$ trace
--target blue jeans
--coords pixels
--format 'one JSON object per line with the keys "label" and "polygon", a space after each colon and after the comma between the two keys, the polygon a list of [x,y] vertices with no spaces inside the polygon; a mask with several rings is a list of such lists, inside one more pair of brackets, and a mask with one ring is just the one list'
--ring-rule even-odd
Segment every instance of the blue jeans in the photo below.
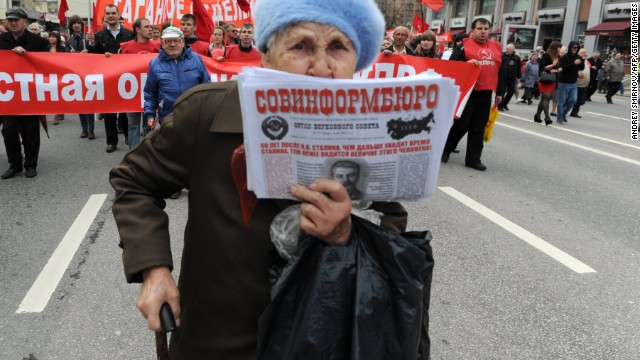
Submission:
{"label": "blue jeans", "polygon": [[568,113],[573,107],[577,100],[577,87],[576,83],[568,83],[558,82],[558,88],[559,92],[557,117],[557,121],[565,121]]}
{"label": "blue jeans", "polygon": [[149,128],[147,123],[144,119],[144,113],[140,112],[127,112],[128,124],[128,133],[129,149],[133,148],[140,142],[141,138],[141,121],[144,121],[143,127],[144,135],[145,135],[149,132]]}
{"label": "blue jeans", "polygon": [[79,114],[80,122],[83,131],[94,131],[95,118],[95,114],[91,113],[93,114]]}
{"label": "blue jeans", "polygon": [[588,89],[587,87],[579,87],[577,91],[577,100],[572,109],[570,115],[574,116],[578,114],[581,106],[585,104],[586,102],[586,97]]}

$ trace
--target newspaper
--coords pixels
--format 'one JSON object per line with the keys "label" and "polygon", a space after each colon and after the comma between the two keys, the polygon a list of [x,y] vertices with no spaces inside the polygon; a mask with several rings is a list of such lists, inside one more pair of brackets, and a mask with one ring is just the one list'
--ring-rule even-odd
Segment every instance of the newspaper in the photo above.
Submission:
{"label": "newspaper", "polygon": [[333,179],[343,184],[353,200],[392,201],[415,201],[424,200],[435,192],[441,157],[460,94],[453,80],[430,72],[408,77],[387,79],[327,79],[298,75],[260,68],[244,68],[238,76],[247,167],[248,187],[259,198],[291,198],[288,188],[293,183],[307,185],[319,178]]}

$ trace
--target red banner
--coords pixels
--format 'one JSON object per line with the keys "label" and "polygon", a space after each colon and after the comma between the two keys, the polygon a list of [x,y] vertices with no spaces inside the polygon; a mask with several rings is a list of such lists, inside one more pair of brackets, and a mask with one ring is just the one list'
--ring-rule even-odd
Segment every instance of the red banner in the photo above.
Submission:
{"label": "red banner", "polygon": [[[96,0],[96,5],[94,15],[95,22],[102,28],[102,19],[104,15],[105,6],[109,4],[113,4],[117,6],[121,15],[124,19],[125,27],[132,29],[132,25],[135,19],[142,17],[147,18],[152,24],[159,25],[166,21],[170,21],[179,27],[180,19],[185,13],[192,13],[192,0]],[[253,22],[251,11],[245,12],[235,0],[202,0],[203,5],[210,16],[215,25],[220,21],[227,23],[235,23],[238,27],[247,22]],[[257,0],[248,0],[252,8],[255,4]],[[204,41],[209,41],[207,37]]]}
{"label": "red banner", "polygon": [[[158,54],[125,54],[113,55],[109,58],[99,54],[47,53],[28,53],[22,57],[10,51],[0,51],[0,115],[9,115],[120,112],[141,111],[143,102],[142,92],[146,80],[149,62]],[[409,76],[432,70],[446,77],[453,78],[462,91],[462,98],[471,91],[479,73],[479,69],[468,63],[400,55],[385,56],[381,54],[373,66],[356,74],[353,78],[387,78]],[[227,60],[219,62],[207,57],[202,57],[213,82],[220,82],[230,80],[245,66],[261,66],[260,60]]]}

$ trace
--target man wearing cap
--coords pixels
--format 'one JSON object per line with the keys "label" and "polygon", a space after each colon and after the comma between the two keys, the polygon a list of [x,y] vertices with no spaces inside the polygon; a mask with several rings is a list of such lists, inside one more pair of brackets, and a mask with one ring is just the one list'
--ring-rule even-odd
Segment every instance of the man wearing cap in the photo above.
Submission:
{"label": "man wearing cap", "polygon": [[[36,170],[40,144],[40,121],[38,115],[0,115],[3,125],[2,132],[10,168],[1,175],[1,179],[9,179],[26,169],[26,176],[30,178],[37,176]],[[49,41],[26,30],[27,26],[27,14],[22,8],[11,8],[6,13],[10,31],[0,34],[0,50],[11,50],[18,55],[23,55],[28,52],[47,52],[49,48]],[[21,144],[21,136],[25,154],[23,163]]]}
{"label": "man wearing cap", "polygon": [[167,115],[172,112],[174,102],[180,95],[193,86],[211,81],[201,58],[185,45],[184,35],[181,30],[175,27],[168,27],[162,33],[161,39],[162,45],[159,55],[150,62],[146,83],[144,89],[144,117],[152,129],[155,125],[155,117],[157,109],[160,122]]}
{"label": "man wearing cap", "polygon": [[[90,53],[95,53],[104,54],[108,57],[112,54],[117,54],[120,48],[120,44],[135,39],[134,32],[125,28],[119,23],[120,16],[118,7],[112,4],[105,6],[105,16],[104,20],[105,28],[99,31],[94,34],[90,32],[86,34],[86,39],[89,43],[88,49]],[[107,147],[106,152],[110,153],[116,150],[118,142],[117,113],[105,113],[104,120]],[[122,125],[126,132],[127,126]]]}

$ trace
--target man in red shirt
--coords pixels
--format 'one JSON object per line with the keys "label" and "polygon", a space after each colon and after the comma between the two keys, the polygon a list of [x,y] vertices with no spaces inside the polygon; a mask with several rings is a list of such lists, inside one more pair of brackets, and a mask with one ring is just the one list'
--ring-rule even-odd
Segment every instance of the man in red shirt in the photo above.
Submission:
{"label": "man in red shirt", "polygon": [[254,32],[254,26],[250,23],[245,23],[242,27],[240,31],[240,42],[238,45],[232,46],[227,47],[227,52],[226,59],[260,59],[261,55],[253,44]]}
{"label": "man in red shirt", "polygon": [[[137,18],[133,24],[133,30],[135,39],[130,41],[121,43],[119,54],[159,53],[161,42],[157,40],[152,40],[153,28],[149,20],[145,18]],[[129,149],[133,148],[140,142],[141,134],[141,123],[143,119],[143,112],[128,112],[126,115],[128,119],[128,141]],[[143,125],[145,135],[149,130],[148,125]]]}
{"label": "man in red shirt", "polygon": [[502,52],[500,43],[487,39],[491,24],[486,18],[478,18],[472,22],[472,31],[470,37],[463,40],[462,44],[456,47],[451,55],[450,60],[466,61],[480,68],[480,74],[477,81],[460,118],[456,119],[449,133],[442,157],[442,162],[446,163],[451,152],[455,149],[462,137],[467,133],[467,144],[465,165],[480,171],[486,170],[486,166],[480,161],[483,148],[483,137],[492,104],[492,97],[494,92],[496,93],[495,102],[500,103],[502,99],[503,88],[500,71],[502,59]]}
{"label": "man in red shirt", "polygon": [[190,46],[191,50],[195,53],[206,56],[210,56],[209,49],[209,43],[201,40],[196,36],[195,37],[195,32],[197,28],[197,22],[195,18],[192,14],[184,14],[181,19],[181,26],[180,28],[184,35],[185,44]]}
{"label": "man in red shirt", "polygon": [[145,18],[139,18],[134,21],[133,25],[134,39],[120,44],[120,49],[119,53],[124,54],[156,53],[159,53],[159,49],[161,45],[160,41],[156,40],[152,40],[152,26],[149,20]]}

